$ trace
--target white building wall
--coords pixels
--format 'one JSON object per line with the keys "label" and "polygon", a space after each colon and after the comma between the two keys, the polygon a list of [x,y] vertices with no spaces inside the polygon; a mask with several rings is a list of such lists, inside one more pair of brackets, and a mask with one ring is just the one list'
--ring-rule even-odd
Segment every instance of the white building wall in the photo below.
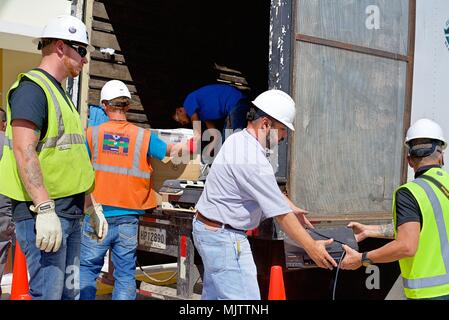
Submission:
{"label": "white building wall", "polygon": [[[428,118],[434,120],[442,126],[445,134],[446,139],[449,139],[449,41],[445,35],[445,29],[449,29],[449,1],[445,0],[417,0],[416,33],[413,96],[411,118],[411,124],[421,118]],[[414,178],[413,172],[410,168],[408,176],[409,180]],[[449,157],[445,161],[449,163]],[[449,168],[447,163],[445,169]]]}
{"label": "white building wall", "polygon": [[37,52],[35,45],[31,43],[31,39],[39,35],[43,27],[50,18],[63,14],[70,14],[72,1],[66,0],[0,0],[0,47],[5,49],[30,52]]}

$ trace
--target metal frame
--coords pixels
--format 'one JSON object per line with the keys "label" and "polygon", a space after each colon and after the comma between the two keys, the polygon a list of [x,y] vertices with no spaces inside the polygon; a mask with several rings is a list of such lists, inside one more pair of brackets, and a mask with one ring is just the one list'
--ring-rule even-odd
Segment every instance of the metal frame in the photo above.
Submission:
{"label": "metal frame", "polygon": [[[291,94],[292,76],[292,64],[291,59],[292,55],[293,33],[291,29],[293,25],[292,20],[293,4],[293,0],[271,0],[270,27],[271,32],[269,41],[270,45],[269,64],[269,81],[268,85],[270,89],[273,88],[279,89]],[[278,183],[284,184],[287,183],[289,170],[288,137],[279,146],[278,151],[279,169],[276,175]]]}
{"label": "metal frame", "polygon": [[[409,0],[409,22],[408,49],[408,61],[406,79],[406,92],[403,124],[404,124],[403,133],[403,137],[405,140],[406,133],[411,121],[412,96],[413,84],[414,63],[415,49],[416,25],[416,0]],[[405,183],[407,179],[408,164],[406,160],[407,151],[405,147],[403,149],[403,155],[402,170],[401,183]]]}
{"label": "metal frame", "polygon": [[195,250],[192,238],[192,224],[193,214],[164,214],[162,211],[156,210],[151,214],[146,214],[139,219],[139,236],[141,226],[147,226],[166,230],[166,249],[161,249],[152,247],[144,246],[139,243],[137,249],[148,252],[153,252],[170,256],[177,257],[177,275],[176,294],[170,290],[161,291],[157,288],[153,286],[148,286],[154,292],[149,292],[145,290],[141,290],[138,292],[145,296],[150,296],[163,299],[199,299],[198,295],[194,293],[193,289],[200,277],[199,271],[194,262],[195,256]]}

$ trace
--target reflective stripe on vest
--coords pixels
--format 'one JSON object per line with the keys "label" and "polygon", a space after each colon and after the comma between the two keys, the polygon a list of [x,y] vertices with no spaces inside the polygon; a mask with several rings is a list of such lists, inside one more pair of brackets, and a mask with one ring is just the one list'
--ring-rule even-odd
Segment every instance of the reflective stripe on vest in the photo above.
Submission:
{"label": "reflective stripe on vest", "polygon": [[[57,148],[61,150],[68,149],[70,145],[79,144],[85,144],[85,139],[82,135],[78,134],[64,134],[64,126],[62,114],[60,105],[58,100],[55,95],[55,94],[45,78],[40,75],[39,73],[32,70],[27,73],[41,80],[46,88],[50,93],[53,104],[55,106],[55,110],[57,118],[58,126],[58,137],[53,137],[47,138],[45,142],[39,142],[37,145],[36,150],[38,153],[47,148]],[[13,141],[9,137],[5,137],[5,145],[12,149],[13,149]]]}
{"label": "reflective stripe on vest", "polygon": [[138,128],[138,132],[135,146],[134,147],[133,163],[132,168],[127,168],[118,166],[106,165],[97,163],[98,155],[98,130],[99,126],[93,126],[92,129],[92,142],[94,151],[93,158],[93,166],[95,170],[100,171],[131,176],[146,179],[150,179],[151,175],[150,173],[140,170],[139,166],[141,154],[141,148],[143,140],[144,132],[144,128]]}
{"label": "reflective stripe on vest", "polygon": [[[439,236],[443,259],[446,270],[447,273],[449,269],[449,248],[448,237],[444,220],[443,213],[440,202],[437,197],[434,191],[431,187],[428,182],[419,178],[413,181],[423,188],[432,206],[433,211],[438,229]],[[417,279],[403,279],[404,288],[413,289],[417,289],[437,286],[447,284],[449,283],[449,273],[442,275]]]}

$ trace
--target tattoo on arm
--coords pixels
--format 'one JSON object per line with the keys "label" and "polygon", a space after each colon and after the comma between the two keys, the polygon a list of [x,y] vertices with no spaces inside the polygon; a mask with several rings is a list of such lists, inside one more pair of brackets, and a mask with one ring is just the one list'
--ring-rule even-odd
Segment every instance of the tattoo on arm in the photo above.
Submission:
{"label": "tattoo on arm", "polygon": [[40,189],[44,186],[43,181],[42,173],[39,160],[37,155],[36,148],[39,141],[40,133],[39,129],[34,131],[35,134],[34,138],[25,148],[23,155],[24,155],[23,162],[21,166],[19,166],[19,170],[21,173],[21,177],[27,191],[33,199],[36,189]]}
{"label": "tattoo on arm", "polygon": [[394,238],[394,232],[393,225],[391,222],[390,224],[382,225],[380,227],[379,231],[382,236],[382,237],[387,238],[389,239]]}
{"label": "tattoo on arm", "polygon": [[[26,181],[28,185],[32,185],[33,187],[38,188],[42,187],[43,183],[43,179],[39,161],[37,157],[36,150],[35,151],[36,146],[35,144],[31,144],[27,146],[26,153],[27,163],[25,166]],[[27,187],[28,190],[28,186]]]}

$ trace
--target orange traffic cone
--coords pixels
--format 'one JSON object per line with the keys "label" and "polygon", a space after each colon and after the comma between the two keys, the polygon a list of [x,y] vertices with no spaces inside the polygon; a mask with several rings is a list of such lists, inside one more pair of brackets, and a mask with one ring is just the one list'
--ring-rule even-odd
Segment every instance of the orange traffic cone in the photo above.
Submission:
{"label": "orange traffic cone", "polygon": [[17,240],[15,250],[13,271],[12,282],[11,294],[10,299],[13,300],[30,300],[32,299],[29,293],[28,276],[27,271],[26,258],[21,249]]}
{"label": "orange traffic cone", "polygon": [[269,289],[268,300],[286,300],[286,297],[284,285],[282,267],[280,266],[272,266],[271,268]]}

